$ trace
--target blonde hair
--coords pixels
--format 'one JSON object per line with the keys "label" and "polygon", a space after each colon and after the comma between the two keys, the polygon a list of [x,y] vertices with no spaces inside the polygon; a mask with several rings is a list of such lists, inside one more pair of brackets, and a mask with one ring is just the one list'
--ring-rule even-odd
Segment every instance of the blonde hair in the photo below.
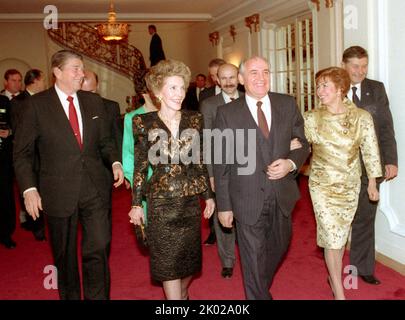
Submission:
{"label": "blonde hair", "polygon": [[162,60],[158,63],[150,68],[148,73],[145,76],[145,81],[148,89],[154,93],[159,92],[163,88],[165,79],[174,76],[178,76],[182,78],[184,82],[185,90],[189,85],[191,76],[191,72],[188,66],[186,66],[182,61],[170,60]]}

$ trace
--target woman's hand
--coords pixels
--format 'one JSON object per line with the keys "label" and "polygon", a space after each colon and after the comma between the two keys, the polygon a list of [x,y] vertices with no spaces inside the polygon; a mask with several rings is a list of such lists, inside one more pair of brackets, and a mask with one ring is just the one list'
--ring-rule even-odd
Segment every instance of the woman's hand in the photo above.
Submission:
{"label": "woman's hand", "polygon": [[128,214],[130,218],[130,223],[132,223],[135,225],[140,225],[144,223],[144,211],[142,207],[132,207],[129,213]]}
{"label": "woman's hand", "polygon": [[209,219],[211,217],[215,210],[215,201],[212,199],[208,199],[205,201],[206,203],[205,209],[203,214],[204,216],[204,218]]}
{"label": "woman's hand", "polygon": [[368,191],[369,199],[372,201],[378,201],[379,199],[379,192],[376,186],[376,179],[374,178],[370,179],[369,180],[367,191]]}

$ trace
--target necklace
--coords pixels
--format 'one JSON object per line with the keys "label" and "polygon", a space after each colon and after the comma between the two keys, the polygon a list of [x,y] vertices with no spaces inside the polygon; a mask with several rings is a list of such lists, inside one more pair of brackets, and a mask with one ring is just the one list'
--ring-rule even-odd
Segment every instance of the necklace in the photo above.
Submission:
{"label": "necklace", "polygon": [[181,117],[181,112],[178,111],[173,118],[170,119],[164,116],[161,112],[162,111],[158,111],[158,115],[160,119],[164,122],[167,127],[168,127],[174,137],[177,133],[178,129],[178,127]]}

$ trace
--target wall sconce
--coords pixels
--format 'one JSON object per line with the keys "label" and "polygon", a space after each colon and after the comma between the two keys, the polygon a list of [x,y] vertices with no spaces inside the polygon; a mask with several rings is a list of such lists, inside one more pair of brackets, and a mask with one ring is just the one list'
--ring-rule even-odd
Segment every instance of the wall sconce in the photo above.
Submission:
{"label": "wall sconce", "polygon": [[251,16],[245,18],[245,25],[249,28],[250,32],[251,34],[252,32],[252,26],[254,27],[254,31],[257,32],[259,31],[259,23],[260,21],[259,14],[255,14]]}
{"label": "wall sconce", "polygon": [[[333,0],[325,0],[325,7],[328,8],[332,8],[334,3]],[[320,9],[320,0],[311,0],[311,2],[315,4],[318,12]]]}
{"label": "wall sconce", "polygon": [[209,34],[209,40],[212,44],[213,46],[217,46],[219,41],[219,33],[220,32],[216,31]]}
{"label": "wall sconce", "polygon": [[229,31],[231,36],[233,40],[234,43],[235,41],[236,33],[236,29],[234,25],[232,25],[231,24],[230,29]]}

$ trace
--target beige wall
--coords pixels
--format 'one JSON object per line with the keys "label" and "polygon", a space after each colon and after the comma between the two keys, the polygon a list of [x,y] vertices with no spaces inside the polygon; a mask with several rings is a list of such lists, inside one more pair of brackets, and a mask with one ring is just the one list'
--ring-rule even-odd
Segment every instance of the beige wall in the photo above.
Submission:
{"label": "beige wall", "polygon": [[[30,68],[37,68],[44,71],[48,79],[48,85],[51,85],[51,78],[49,62],[52,54],[61,48],[50,40],[41,22],[18,22],[12,24],[0,22],[0,29],[11,31],[6,33],[0,33],[0,43],[8,45],[2,45],[0,52],[0,77],[7,68],[18,68],[23,75]],[[158,33],[162,39],[166,57],[182,61],[190,67],[193,77],[199,73],[207,74],[207,66],[210,59],[214,57],[216,52],[208,40],[209,27],[207,22],[185,23],[159,23],[150,22],[156,25]],[[84,58],[85,66],[97,72],[100,78],[99,93],[105,97],[119,102],[122,114],[127,107],[125,100],[127,95],[135,95],[132,82],[123,76],[103,67],[94,61]],[[142,52],[147,67],[149,67],[149,49],[150,37],[147,27],[149,23],[132,23],[130,27],[129,43],[136,47]]]}
{"label": "beige wall", "polygon": [[[1,46],[0,55],[0,75],[3,79],[4,71],[9,68],[18,68],[20,72],[24,75],[27,70],[31,68],[37,68],[44,71],[48,69],[47,58],[47,52],[45,40],[46,33],[41,23],[17,23],[10,26],[10,23],[0,23],[0,30],[9,30],[6,32],[0,32],[0,39]],[[16,66],[14,66],[14,62],[16,62]]]}

